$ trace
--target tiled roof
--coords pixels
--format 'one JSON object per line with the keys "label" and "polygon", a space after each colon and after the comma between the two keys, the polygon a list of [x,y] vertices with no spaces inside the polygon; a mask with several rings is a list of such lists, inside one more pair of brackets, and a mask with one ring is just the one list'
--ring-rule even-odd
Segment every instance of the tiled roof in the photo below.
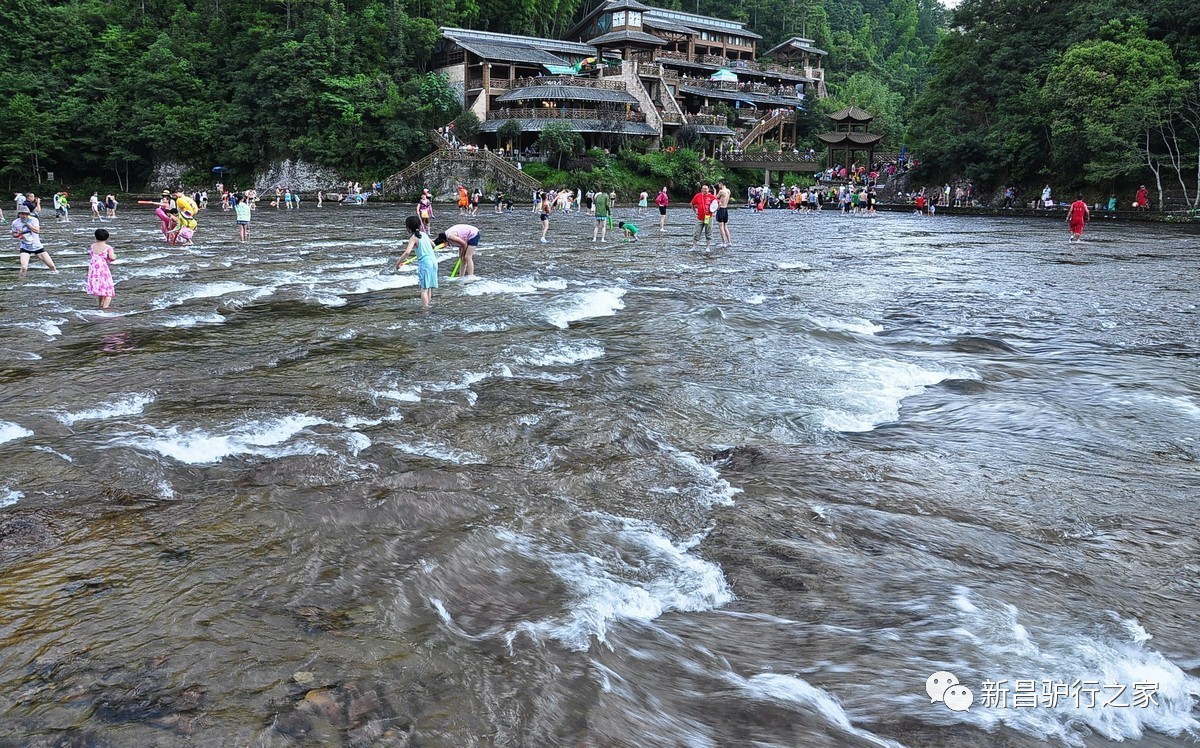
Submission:
{"label": "tiled roof", "polygon": [[642,32],[627,30],[618,30],[590,39],[587,43],[594,46],[626,42],[659,46],[666,44],[666,41],[656,36]]}
{"label": "tiled roof", "polygon": [[695,36],[698,32],[688,27],[668,20],[647,15],[643,15],[643,26],[655,28],[666,31]]}
{"label": "tiled roof", "polygon": [[443,36],[460,44],[466,43],[474,45],[498,45],[524,47],[553,53],[587,57],[595,54],[595,49],[585,44],[551,39],[504,34],[448,27],[441,27],[440,32]]}
{"label": "tiled roof", "polygon": [[625,91],[566,85],[534,85],[510,90],[497,98],[496,102],[503,103],[521,101],[560,100],[575,100],[612,103],[637,104],[638,100],[631,94]]}
{"label": "tiled roof", "polygon": [[653,8],[643,13],[643,24],[655,25],[660,20],[694,29],[713,31],[755,39],[762,39],[760,35],[748,29],[740,22],[671,10]]}
{"label": "tiled roof", "polygon": [[798,107],[802,104],[796,99],[743,91],[736,91],[700,86],[688,85],[681,83],[679,87],[679,92],[712,98],[732,100],[783,107]]}
{"label": "tiled roof", "polygon": [[790,51],[794,50],[805,51],[820,55],[827,55],[828,52],[817,48],[812,45],[813,40],[807,39],[800,37],[793,37],[762,54],[765,56],[770,56],[779,51]]}
{"label": "tiled roof", "polygon": [[852,105],[832,114],[828,115],[828,118],[835,121],[854,120],[860,122],[868,122],[874,119],[874,116],[856,106]]}
{"label": "tiled roof", "polygon": [[865,133],[855,132],[836,132],[832,133],[824,133],[816,135],[820,140],[828,144],[834,145],[846,143],[852,143],[862,145],[873,145],[883,138],[882,134]]}

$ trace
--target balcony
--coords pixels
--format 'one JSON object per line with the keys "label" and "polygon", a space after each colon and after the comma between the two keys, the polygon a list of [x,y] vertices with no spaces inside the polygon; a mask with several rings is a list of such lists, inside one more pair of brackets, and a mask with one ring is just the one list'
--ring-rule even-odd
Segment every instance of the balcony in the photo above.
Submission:
{"label": "balcony", "polygon": [[[507,90],[544,85],[559,85],[621,91],[625,91],[625,85],[621,80],[600,79],[587,77],[567,76],[541,76],[520,78],[513,81],[503,78],[492,77],[489,82],[491,90]],[[483,88],[483,78],[474,78],[467,81],[466,86],[467,90],[478,90]]]}
{"label": "balcony", "polygon": [[654,54],[655,61],[676,61],[693,63],[723,68],[730,68],[736,71],[769,75],[778,74],[817,80],[825,78],[823,68],[786,66],[776,64],[741,60],[730,60],[723,57],[711,55],[688,55],[684,53],[665,51],[659,51]]}
{"label": "balcony", "polygon": [[804,97],[796,91],[794,87],[785,85],[773,86],[748,82],[713,81],[702,78],[682,78],[680,82],[690,86],[737,93],[750,93],[796,99],[798,101]]}
{"label": "balcony", "polygon": [[627,112],[610,110],[558,107],[536,107],[532,108],[504,108],[488,111],[486,120],[531,119],[600,120],[611,120],[615,122],[646,122],[646,114],[632,110]]}
{"label": "balcony", "polygon": [[684,118],[687,124],[696,125],[704,125],[727,126],[728,122],[726,115],[705,113],[700,113],[696,114],[685,114]]}

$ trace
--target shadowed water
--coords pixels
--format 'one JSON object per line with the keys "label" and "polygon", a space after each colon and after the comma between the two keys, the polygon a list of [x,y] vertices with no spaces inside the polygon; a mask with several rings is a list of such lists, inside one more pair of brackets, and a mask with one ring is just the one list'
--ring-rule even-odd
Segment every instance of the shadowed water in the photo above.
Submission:
{"label": "shadowed water", "polygon": [[[733,213],[734,249],[691,252],[688,212],[673,208],[665,235],[645,216],[639,243],[592,244],[590,218],[556,215],[545,246],[529,209],[473,219],[483,236],[475,283],[448,282],[449,254],[432,310],[418,308],[415,272],[393,273],[405,207],[306,207],[298,212],[258,211],[250,245],[238,245],[232,213],[205,212],[195,248],[163,248],[149,211],[128,211],[112,225],[117,298],[107,314],[82,292],[90,224],[45,225],[60,274],[6,272],[0,340],[0,457],[0,738],[17,744],[134,745],[686,746],[1191,745],[1199,734],[1200,652],[1197,648],[1200,395],[1196,234],[1184,228],[1093,224],[1077,247],[1058,221]],[[1071,698],[1021,707],[982,704],[983,681],[1155,683],[1153,705],[1083,709]],[[968,713],[929,702],[926,677],[950,670],[976,697]]]}

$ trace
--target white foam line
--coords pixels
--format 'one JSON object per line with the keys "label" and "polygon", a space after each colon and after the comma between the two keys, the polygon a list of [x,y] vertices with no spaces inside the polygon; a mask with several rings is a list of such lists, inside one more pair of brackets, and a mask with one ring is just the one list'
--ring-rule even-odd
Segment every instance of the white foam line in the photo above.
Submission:
{"label": "white foam line", "polygon": [[94,408],[84,410],[73,413],[69,412],[63,412],[55,414],[55,418],[68,426],[82,420],[101,420],[142,413],[145,407],[156,399],[152,393],[131,393],[121,395]]}
{"label": "white foam line", "polygon": [[32,436],[34,432],[15,423],[6,421],[0,421],[0,444]]}
{"label": "white foam line", "polygon": [[24,498],[24,493],[6,486],[0,489],[0,508],[8,507],[17,503],[20,499]]}

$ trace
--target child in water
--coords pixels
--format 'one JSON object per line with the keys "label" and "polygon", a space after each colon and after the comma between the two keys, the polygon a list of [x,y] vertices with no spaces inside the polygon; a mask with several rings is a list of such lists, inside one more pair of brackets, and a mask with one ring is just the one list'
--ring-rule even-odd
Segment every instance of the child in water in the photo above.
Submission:
{"label": "child in water", "polygon": [[407,257],[415,251],[418,265],[418,283],[423,308],[431,305],[432,289],[438,288],[438,269],[436,255],[433,243],[428,234],[421,231],[422,220],[417,216],[408,216],[405,222],[406,228],[410,234],[408,245],[396,264],[396,270],[404,264]]}
{"label": "child in water", "polygon": [[617,228],[623,230],[623,235],[626,240],[635,242],[639,241],[638,236],[639,229],[635,224],[622,221],[617,223]]}
{"label": "child in water", "polygon": [[112,247],[106,243],[110,235],[108,231],[102,228],[96,230],[94,235],[96,240],[90,247],[88,272],[85,289],[88,294],[98,297],[98,304],[100,309],[108,309],[115,294],[113,280],[109,264],[115,260],[115,253]]}

